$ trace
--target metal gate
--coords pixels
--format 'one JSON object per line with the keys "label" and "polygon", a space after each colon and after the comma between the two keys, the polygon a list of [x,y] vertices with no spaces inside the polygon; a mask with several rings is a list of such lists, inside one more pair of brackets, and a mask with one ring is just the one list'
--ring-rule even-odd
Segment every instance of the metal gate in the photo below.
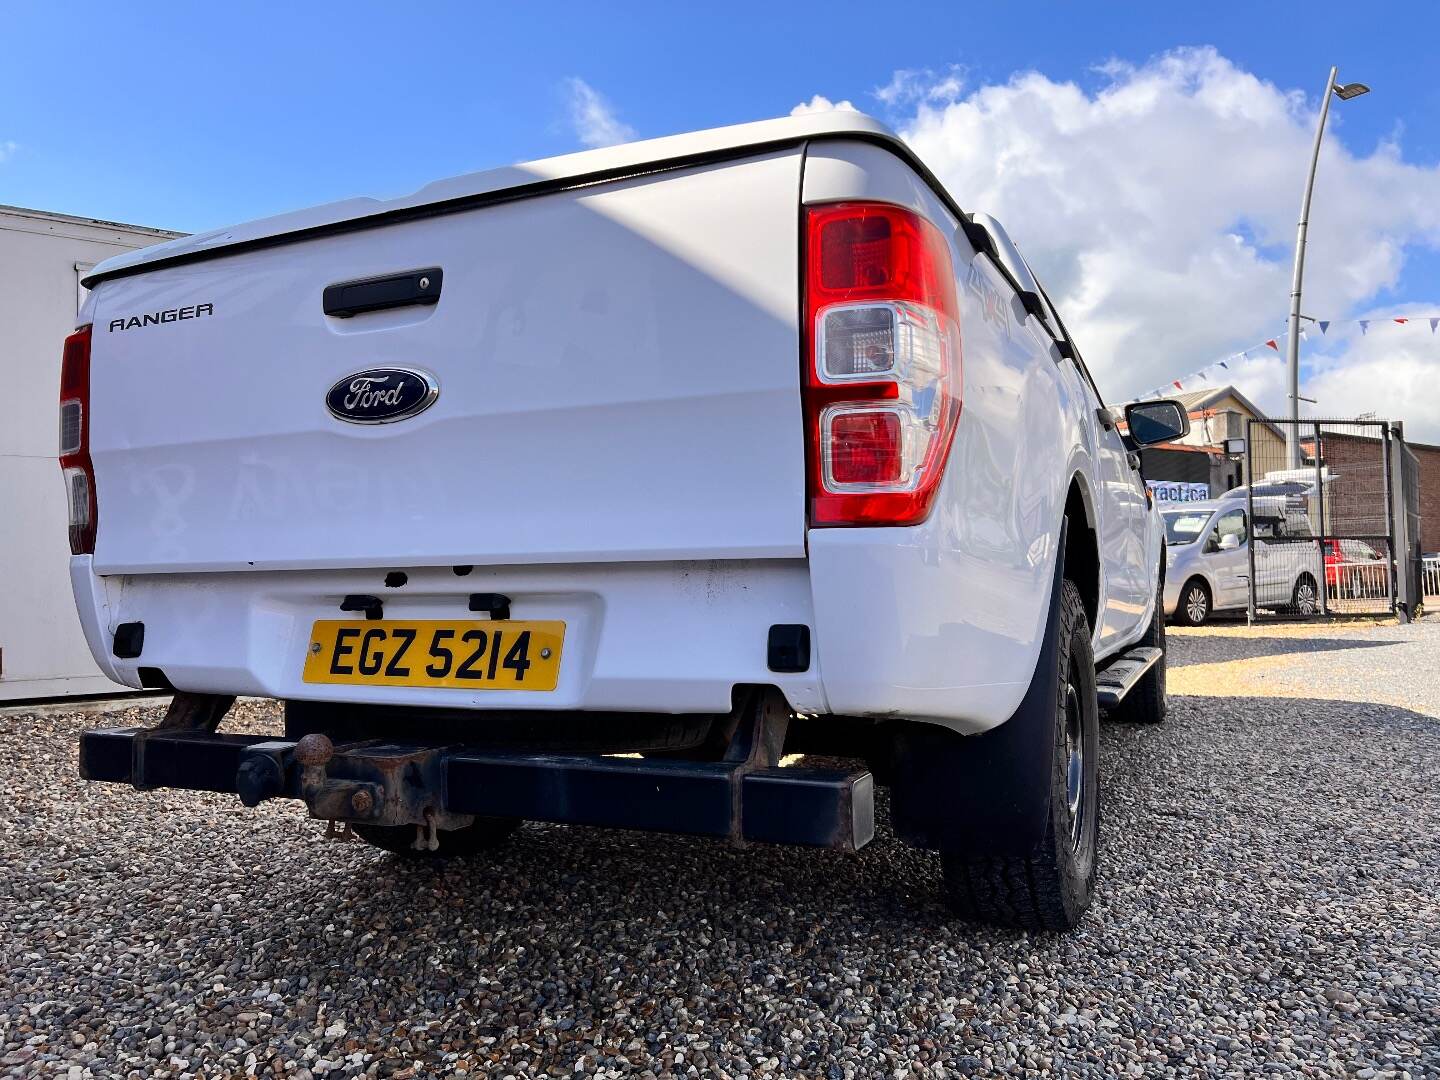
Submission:
{"label": "metal gate", "polygon": [[[1412,614],[1418,606],[1418,539],[1418,498],[1415,459],[1400,437],[1398,425],[1379,420],[1300,420],[1251,419],[1247,423],[1244,481],[1249,577],[1248,617],[1283,617],[1309,618],[1359,615]],[[1298,451],[1293,457],[1286,446],[1292,432]]]}
{"label": "metal gate", "polygon": [[1394,500],[1396,524],[1396,547],[1399,557],[1397,572],[1397,610],[1405,621],[1418,615],[1424,607],[1430,583],[1427,579],[1428,565],[1422,551],[1420,523],[1419,464],[1417,457],[1405,442],[1401,428],[1398,424],[1392,430],[1392,448],[1395,453],[1395,465],[1392,471],[1398,478],[1398,497]]}

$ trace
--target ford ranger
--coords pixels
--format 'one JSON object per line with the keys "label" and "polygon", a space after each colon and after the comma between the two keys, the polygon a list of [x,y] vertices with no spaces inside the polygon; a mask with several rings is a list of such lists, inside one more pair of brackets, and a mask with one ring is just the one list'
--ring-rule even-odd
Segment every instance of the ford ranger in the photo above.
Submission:
{"label": "ford ranger", "polygon": [[[1163,530],[1138,472],[1138,447],[1184,434],[1185,412],[1163,400],[1108,410],[1061,318],[999,221],[963,209],[907,146],[877,121],[842,112],[774,120],[596,150],[445,180],[393,201],[356,199],[172,241],[96,265],[79,326],[64,346],[60,460],[69,496],[72,583],[88,643],[101,667],[120,683],[174,693],[159,726],[86,732],[79,767],[89,780],[235,793],[247,804],[295,797],[329,830],[411,858],[495,850],[526,819],[857,850],[873,837],[879,783],[898,837],[941,854],[946,900],[961,915],[1035,929],[1073,927],[1090,901],[1096,873],[1099,709],[1146,723],[1164,718]],[[237,694],[284,701],[283,738],[224,732],[225,714]]]}

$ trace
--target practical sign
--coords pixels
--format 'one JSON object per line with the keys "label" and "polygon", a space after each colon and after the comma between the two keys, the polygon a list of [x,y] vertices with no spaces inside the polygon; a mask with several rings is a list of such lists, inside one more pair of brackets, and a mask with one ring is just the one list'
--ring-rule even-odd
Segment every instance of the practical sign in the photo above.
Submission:
{"label": "practical sign", "polygon": [[1192,502],[1211,499],[1209,485],[1204,483],[1195,483],[1147,480],[1147,485],[1158,502]]}

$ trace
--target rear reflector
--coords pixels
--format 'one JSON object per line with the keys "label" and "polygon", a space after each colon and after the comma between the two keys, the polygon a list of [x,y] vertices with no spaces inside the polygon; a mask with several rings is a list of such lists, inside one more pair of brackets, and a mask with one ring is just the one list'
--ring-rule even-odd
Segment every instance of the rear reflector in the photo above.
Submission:
{"label": "rear reflector", "polygon": [[937,495],[961,406],[961,361],[957,298],[948,242],[934,225],[907,209],[880,203],[843,203],[809,208],[806,218],[806,355],[805,393],[811,525],[909,525],[925,520]]}
{"label": "rear reflector", "polygon": [[59,459],[66,487],[69,513],[69,537],[72,554],[93,554],[97,522],[97,507],[93,469],[89,448],[89,413],[91,326],[86,324],[66,338],[63,351],[59,410]]}
{"label": "rear reflector", "polygon": [[897,409],[881,410],[870,407],[841,405],[827,408],[822,418],[822,451],[825,456],[824,479],[829,490],[864,490],[882,488],[902,482],[904,470],[902,421]]}

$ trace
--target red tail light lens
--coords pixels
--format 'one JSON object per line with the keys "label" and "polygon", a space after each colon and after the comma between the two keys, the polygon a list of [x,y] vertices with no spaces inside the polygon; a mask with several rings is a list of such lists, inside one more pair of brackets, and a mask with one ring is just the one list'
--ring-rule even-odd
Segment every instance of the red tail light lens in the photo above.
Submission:
{"label": "red tail light lens", "polygon": [[836,485],[884,485],[899,482],[903,471],[903,434],[900,416],[893,410],[882,411],[861,405],[858,409],[847,407],[827,410],[822,446],[828,453],[823,472],[827,481]]}
{"label": "red tail light lens", "polygon": [[97,508],[93,467],[89,447],[91,325],[85,325],[65,339],[62,364],[59,411],[59,459],[66,486],[69,511],[69,535],[72,554],[88,554],[94,551],[97,520]]}
{"label": "red tail light lens", "polygon": [[844,203],[812,207],[806,213],[806,352],[805,397],[811,526],[915,524],[929,516],[958,422],[961,402],[961,350],[955,278],[947,241],[935,226],[912,211],[880,203]]}

